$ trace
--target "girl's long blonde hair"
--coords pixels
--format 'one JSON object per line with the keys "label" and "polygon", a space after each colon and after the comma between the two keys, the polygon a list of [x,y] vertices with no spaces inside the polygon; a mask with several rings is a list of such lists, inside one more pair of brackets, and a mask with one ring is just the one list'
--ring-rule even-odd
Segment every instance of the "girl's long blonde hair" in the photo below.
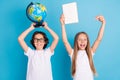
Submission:
{"label": "girl's long blonde hair", "polygon": [[72,75],[73,77],[76,71],[76,62],[78,50],[79,50],[77,42],[79,34],[80,35],[81,34],[85,34],[87,37],[87,45],[85,49],[87,54],[90,66],[91,69],[95,76],[96,72],[96,71],[93,63],[91,49],[88,35],[86,35],[88,34],[84,32],[80,32],[76,34],[74,42],[74,51],[72,59]]}

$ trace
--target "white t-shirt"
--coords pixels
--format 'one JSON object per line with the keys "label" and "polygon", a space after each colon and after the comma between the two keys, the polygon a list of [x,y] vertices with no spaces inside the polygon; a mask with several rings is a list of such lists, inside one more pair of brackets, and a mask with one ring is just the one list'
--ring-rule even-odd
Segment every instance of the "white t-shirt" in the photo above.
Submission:
{"label": "white t-shirt", "polygon": [[26,53],[24,52],[25,55],[28,56],[28,62],[27,71],[27,75],[26,80],[53,80],[52,75],[51,63],[50,59],[51,57],[54,53],[53,51],[53,54],[50,50],[50,48],[48,48],[44,50],[33,50],[30,48],[28,48],[28,51]]}
{"label": "white t-shirt", "polygon": [[[90,67],[90,66],[87,54],[85,50],[79,50],[77,55],[76,66],[76,72],[74,76],[73,77],[74,80],[94,80],[93,73]],[[70,56],[71,58],[72,61],[73,50]]]}

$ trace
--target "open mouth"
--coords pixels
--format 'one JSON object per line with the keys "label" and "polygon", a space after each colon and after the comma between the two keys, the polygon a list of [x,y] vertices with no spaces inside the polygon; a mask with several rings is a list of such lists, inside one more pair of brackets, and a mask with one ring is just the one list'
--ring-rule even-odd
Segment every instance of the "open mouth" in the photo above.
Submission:
{"label": "open mouth", "polygon": [[80,44],[80,47],[83,47],[81,48],[85,47],[85,44]]}

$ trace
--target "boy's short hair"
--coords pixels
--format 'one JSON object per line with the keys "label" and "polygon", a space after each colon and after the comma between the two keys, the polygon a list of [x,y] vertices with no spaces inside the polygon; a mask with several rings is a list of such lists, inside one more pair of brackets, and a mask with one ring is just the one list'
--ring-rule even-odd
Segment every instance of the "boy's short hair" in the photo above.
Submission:
{"label": "boy's short hair", "polygon": [[48,43],[49,43],[49,39],[48,39],[46,34],[43,32],[39,31],[35,31],[32,36],[32,40],[31,38],[30,42],[35,49],[36,49],[35,45],[34,44],[34,39],[35,35],[39,34],[43,35],[43,37],[45,40],[45,44],[43,48],[44,50],[46,48]]}

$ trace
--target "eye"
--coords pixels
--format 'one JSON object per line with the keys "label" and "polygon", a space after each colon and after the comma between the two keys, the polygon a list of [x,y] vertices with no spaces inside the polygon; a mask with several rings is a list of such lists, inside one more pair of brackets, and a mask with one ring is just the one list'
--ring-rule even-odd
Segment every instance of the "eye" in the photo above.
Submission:
{"label": "eye", "polygon": [[44,42],[44,38],[34,38],[34,42],[40,42],[38,41],[43,42]]}
{"label": "eye", "polygon": [[87,39],[84,39],[84,41],[87,41]]}
{"label": "eye", "polygon": [[81,41],[81,39],[78,39],[78,41]]}

